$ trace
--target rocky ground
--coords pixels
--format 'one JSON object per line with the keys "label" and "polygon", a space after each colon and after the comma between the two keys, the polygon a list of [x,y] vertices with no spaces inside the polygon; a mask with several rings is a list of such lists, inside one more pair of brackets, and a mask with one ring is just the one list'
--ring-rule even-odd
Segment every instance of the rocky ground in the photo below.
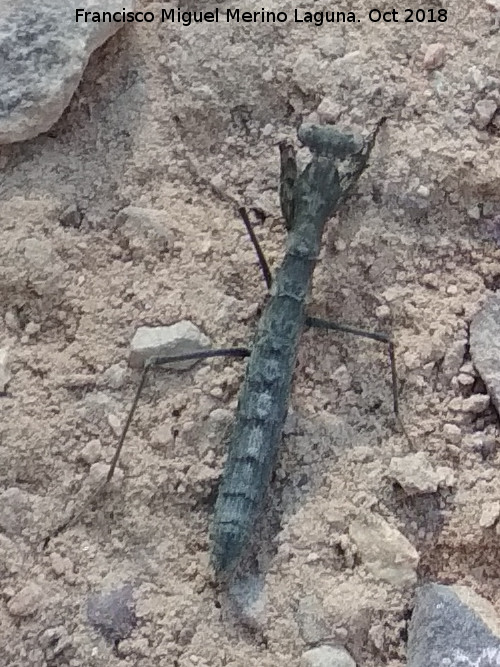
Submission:
{"label": "rocky ground", "polygon": [[[45,133],[28,139],[19,116],[0,130],[5,145],[0,147],[0,409],[0,576],[0,665],[82,667],[120,664],[189,666],[350,665],[403,667],[407,659],[407,624],[418,588],[427,582],[467,586],[498,608],[500,601],[497,522],[500,515],[500,489],[494,360],[484,361],[495,342],[495,332],[484,333],[496,316],[481,315],[475,324],[476,352],[470,348],[469,326],[500,282],[498,17],[495,4],[448,2],[446,22],[405,23],[402,5],[399,23],[372,23],[366,18],[372,4],[360,0],[351,7],[361,21],[315,27],[303,24],[130,24],[117,33],[87,59],[80,55],[82,78],[62,117]],[[226,590],[214,585],[209,564],[208,526],[225,451],[224,442],[244,370],[243,361],[213,360],[186,371],[156,373],[148,382],[111,488],[96,500],[91,497],[103,479],[139,378],[128,366],[130,343],[138,326],[192,321],[216,346],[250,345],[266,294],[253,249],[231,201],[248,206],[269,263],[278,266],[286,241],[277,196],[280,139],[294,139],[300,122],[335,122],[364,134],[387,116],[368,167],[353,195],[328,227],[310,301],[310,313],[393,334],[401,385],[401,415],[408,437],[394,421],[387,350],[375,342],[317,331],[304,332],[283,444],[267,507],[237,581]],[[271,0],[265,9],[293,13],[294,5]],[[2,15],[0,26],[13,25],[13,15]],[[249,0],[243,9],[261,10]],[[26,104],[33,128],[33,104]]]}

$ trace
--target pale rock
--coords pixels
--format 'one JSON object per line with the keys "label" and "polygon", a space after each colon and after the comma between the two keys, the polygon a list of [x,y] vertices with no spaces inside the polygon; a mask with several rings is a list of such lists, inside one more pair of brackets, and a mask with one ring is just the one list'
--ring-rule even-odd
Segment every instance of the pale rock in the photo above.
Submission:
{"label": "pale rock", "polygon": [[340,105],[330,98],[324,98],[319,105],[316,111],[319,117],[321,123],[326,123],[335,124],[338,120],[342,112],[342,108]]}
{"label": "pale rock", "polygon": [[479,522],[480,527],[485,528],[489,528],[494,526],[500,516],[500,502],[496,501],[491,503],[484,503]]}
{"label": "pale rock", "polygon": [[432,70],[435,69],[443,64],[446,51],[445,45],[441,43],[433,43],[428,46],[425,52],[423,60],[423,67],[428,70]]}
{"label": "pale rock", "polygon": [[8,362],[8,348],[0,348],[0,394],[6,391],[8,383],[9,383],[11,378],[11,374]]}
{"label": "pale rock", "polygon": [[304,652],[301,657],[300,667],[356,667],[356,663],[349,653],[343,647],[339,647],[327,645],[322,645]]}
{"label": "pale rock", "polygon": [[[134,368],[142,368],[146,360],[160,356],[175,356],[189,353],[210,347],[210,339],[206,336],[190,321],[184,320],[169,326],[147,327],[139,327],[136,332],[131,343],[131,351],[129,361],[130,366]],[[173,370],[188,369],[196,363],[196,359],[173,363],[167,366]]]}
{"label": "pale rock", "polygon": [[391,314],[390,307],[384,304],[379,306],[375,309],[375,314],[377,318],[381,320],[385,320],[389,318]]}
{"label": "pale rock", "polygon": [[123,427],[121,419],[116,415],[111,413],[107,415],[107,420],[109,425],[116,437],[120,436]]}
{"label": "pale rock", "polygon": [[445,479],[443,469],[439,472],[434,469],[424,452],[413,453],[406,456],[392,458],[390,464],[388,472],[388,476],[396,481],[408,495],[415,495],[435,492]]}
{"label": "pale rock", "polygon": [[469,387],[474,384],[475,380],[475,378],[471,375],[463,373],[459,373],[457,377],[457,380],[460,385],[464,387]]}
{"label": "pale rock", "polygon": [[448,404],[448,408],[452,411],[458,413],[463,411],[463,401],[462,397],[455,397],[450,400]]}
{"label": "pale rock", "polygon": [[[77,0],[46,0],[35,4],[22,0],[0,4],[0,144],[26,140],[48,130],[59,118],[71,99],[80,81],[91,54],[122,26],[127,25],[122,22],[75,22],[75,9],[83,5]],[[135,4],[134,0],[88,0],[84,8],[89,11],[119,11],[133,9]]]}
{"label": "pale rock", "polygon": [[497,101],[485,99],[477,102],[474,108],[474,123],[477,128],[481,130],[485,129],[491,121],[496,113],[498,108]]}
{"label": "pale rock", "polygon": [[109,469],[108,464],[104,463],[96,462],[90,466],[89,472],[87,477],[86,482],[90,488],[97,488],[101,486],[106,480]]}
{"label": "pale rock", "polygon": [[114,364],[107,369],[103,374],[102,379],[106,385],[113,389],[118,389],[122,388],[125,381],[127,371],[126,366],[122,363]]}
{"label": "pale rock", "polygon": [[34,614],[38,609],[41,599],[42,601],[43,593],[41,587],[32,581],[25,586],[16,594],[11,598],[7,604],[8,611],[13,616],[18,616],[22,617]]}
{"label": "pale rock", "polygon": [[490,403],[490,398],[488,394],[474,394],[469,397],[462,400],[462,411],[469,412],[478,415],[485,411],[489,407]]}
{"label": "pale rock", "polygon": [[395,528],[387,523],[382,517],[370,513],[362,516],[352,523],[349,532],[351,538],[356,545],[362,562],[375,578],[379,579],[398,587],[403,587],[414,584],[417,578],[416,571],[419,560],[418,553],[411,543]]}
{"label": "pale rock", "polygon": [[81,460],[90,465],[99,461],[102,455],[102,447],[101,443],[99,439],[93,439],[88,442],[79,454],[77,459]]}
{"label": "pale rock", "polygon": [[469,218],[469,219],[477,221],[481,219],[482,213],[480,206],[478,204],[474,204],[467,209],[467,214]]}
{"label": "pale rock", "polygon": [[453,444],[457,444],[461,441],[462,437],[462,433],[460,428],[456,424],[446,423],[443,428],[443,434],[447,442],[449,442]]}

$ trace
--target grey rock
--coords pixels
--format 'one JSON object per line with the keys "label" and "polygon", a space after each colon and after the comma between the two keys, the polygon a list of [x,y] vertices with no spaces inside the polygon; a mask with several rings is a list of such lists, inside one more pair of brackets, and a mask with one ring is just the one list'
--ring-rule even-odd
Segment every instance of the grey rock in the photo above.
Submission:
{"label": "grey rock", "polygon": [[485,600],[466,587],[429,584],[422,587],[417,591],[414,610],[409,629],[407,654],[409,667],[423,667],[438,666],[460,667],[473,664],[478,667],[500,667],[500,645],[498,621],[493,607]]}
{"label": "grey rock", "polygon": [[99,593],[90,597],[87,603],[87,618],[91,625],[98,631],[109,641],[114,642],[126,638],[131,632],[137,624],[137,619],[135,614],[133,597],[132,596],[133,590],[131,584],[127,584],[119,588],[106,593]]}
{"label": "grey rock", "polygon": [[[130,366],[134,368],[142,368],[146,360],[158,356],[170,356],[183,354],[210,347],[210,340],[191,321],[183,320],[171,326],[147,327],[139,327],[136,332],[131,343],[131,351],[129,361]],[[189,368],[195,364],[196,360],[185,361],[169,364],[169,368],[180,370]]]}
{"label": "grey rock", "polygon": [[[75,9],[83,5],[77,0],[44,0],[35,4],[26,0],[12,0],[0,5],[0,144],[26,140],[46,131],[58,120],[77,87],[92,52],[101,45],[125,23],[119,22],[75,22]],[[87,11],[119,11],[133,9],[135,4],[134,0],[90,0],[84,5]]]}
{"label": "grey rock", "polygon": [[484,382],[497,411],[500,411],[500,294],[496,293],[490,296],[472,321],[470,328],[470,349],[473,363]]}
{"label": "grey rock", "polygon": [[356,667],[356,663],[347,651],[342,647],[336,647],[327,645],[323,645],[307,651],[301,656],[301,667]]}

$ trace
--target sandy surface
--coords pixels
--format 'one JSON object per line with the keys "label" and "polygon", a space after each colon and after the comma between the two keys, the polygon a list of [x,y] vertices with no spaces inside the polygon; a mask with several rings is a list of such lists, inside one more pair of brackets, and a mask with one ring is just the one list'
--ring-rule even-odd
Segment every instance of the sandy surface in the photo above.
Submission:
{"label": "sandy surface", "polygon": [[[0,550],[3,601],[0,610],[0,664],[13,666],[192,665],[296,666],[307,647],[327,642],[345,645],[360,666],[405,665],[405,626],[415,585],[393,585],[373,575],[358,556],[350,524],[366,512],[374,512],[405,535],[419,553],[418,581],[464,582],[499,606],[498,535],[479,518],[499,497],[496,415],[490,407],[478,414],[463,410],[461,398],[485,391],[468,362],[468,324],[487,294],[500,281],[500,253],[496,244],[500,153],[495,122],[480,130],[474,106],[483,99],[499,99],[498,37],[487,5],[449,2],[447,23],[329,24],[317,29],[303,25],[144,25],[123,30],[93,56],[81,85],[63,118],[49,133],[29,142],[1,148],[0,219],[0,347],[7,347],[12,377],[2,398]],[[369,131],[382,114],[389,116],[355,194],[328,228],[309,306],[312,314],[393,333],[401,382],[401,414],[416,451],[424,451],[433,466],[451,468],[453,478],[435,492],[410,497],[387,476],[391,458],[410,454],[411,446],[394,424],[388,363],[384,347],[370,341],[313,331],[305,331],[297,365],[292,406],[271,496],[240,585],[259,591],[257,603],[243,608],[213,584],[208,559],[208,525],[224,454],[224,431],[237,397],[245,362],[216,360],[182,373],[157,373],[148,383],[112,488],[98,503],[90,503],[79,520],[47,541],[46,537],[87,500],[109,462],[139,375],[125,366],[135,327],[191,320],[218,346],[250,345],[265,291],[252,246],[233,208],[206,181],[251,209],[267,259],[274,268],[282,256],[285,233],[278,215],[278,140],[293,137],[301,120],[335,120],[358,131]],[[113,646],[87,620],[88,597],[131,584],[137,622],[128,637]],[[169,236],[163,244],[150,239],[143,228],[124,232],[115,217],[127,204],[164,211]],[[444,44],[442,64],[434,70],[429,45]],[[364,17],[372,4],[361,0],[352,7]],[[66,216],[68,206],[76,206],[81,215]]]}

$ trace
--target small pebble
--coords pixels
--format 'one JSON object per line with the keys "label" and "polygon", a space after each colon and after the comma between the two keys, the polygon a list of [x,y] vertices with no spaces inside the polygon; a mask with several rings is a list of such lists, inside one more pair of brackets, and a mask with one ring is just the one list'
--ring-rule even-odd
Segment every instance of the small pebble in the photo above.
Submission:
{"label": "small pebble", "polygon": [[72,571],[73,565],[70,559],[62,556],[56,552],[52,552],[49,557],[52,569],[58,577]]}
{"label": "small pebble", "polygon": [[435,492],[443,481],[443,474],[435,470],[424,451],[413,454],[409,454],[403,457],[392,457],[387,475],[396,481],[403,489],[407,495],[415,495]]}
{"label": "small pebble", "polygon": [[461,373],[457,376],[457,380],[459,384],[465,387],[472,385],[475,381],[474,377],[468,374],[462,373]]}
{"label": "small pebble", "polygon": [[20,327],[19,319],[16,314],[12,311],[7,311],[4,317],[5,324],[7,328],[13,331],[18,331]]}
{"label": "small pebble", "polygon": [[443,434],[447,442],[454,444],[460,443],[462,437],[462,433],[460,428],[456,424],[446,423],[443,428]]}
{"label": "small pebble", "polygon": [[[109,466],[105,463],[100,463],[98,462],[91,465],[88,474],[87,481],[91,488],[96,488],[102,484],[105,480],[108,474]],[[115,471],[115,480],[119,477],[118,472],[120,471]]]}
{"label": "small pebble", "polygon": [[463,399],[462,404],[462,409],[466,412],[470,412],[474,414],[480,414],[488,408],[490,404],[490,396],[487,394],[474,394],[467,398]]}
{"label": "small pebble", "polygon": [[390,317],[391,313],[389,306],[385,305],[380,305],[382,306],[378,306],[375,310],[375,314],[378,319],[383,320],[387,319]]}
{"label": "small pebble", "polygon": [[26,335],[31,336],[36,335],[40,330],[40,324],[33,322],[28,322],[26,326],[25,327],[24,331]]}
{"label": "small pebble", "polygon": [[119,364],[114,364],[107,369],[103,374],[103,380],[107,386],[113,389],[118,389],[122,388],[124,383],[127,371],[125,365]]}
{"label": "small pebble", "polygon": [[12,597],[7,604],[8,611],[11,615],[25,617],[33,614],[37,611],[43,595],[41,587],[33,582],[28,584]]}
{"label": "small pebble", "polygon": [[460,397],[455,397],[449,401],[448,406],[449,409],[454,412],[462,412],[463,410],[463,399]]}
{"label": "small pebble", "polygon": [[475,377],[475,370],[473,364],[470,362],[466,362],[459,369],[460,373],[464,373],[472,376]]}
{"label": "small pebble", "polygon": [[78,459],[90,465],[99,461],[102,455],[102,447],[101,443],[99,439],[93,439],[88,442],[80,453]]}
{"label": "small pebble", "polygon": [[108,414],[107,417],[108,422],[113,432],[117,437],[121,434],[122,428],[122,423],[121,419],[117,416],[113,414]]}
{"label": "small pebble", "polygon": [[434,273],[427,273],[422,276],[422,277],[421,281],[423,285],[432,289],[438,289],[439,287],[439,280],[438,276]]}
{"label": "small pebble", "polygon": [[11,377],[11,373],[9,368],[8,357],[8,348],[0,348],[0,393],[5,392],[10,381]]}
{"label": "small pebble", "polygon": [[474,123],[477,128],[481,130],[485,129],[490,123],[497,111],[497,103],[493,100],[484,99],[477,102],[474,108]]}
{"label": "small pebble", "polygon": [[444,44],[440,43],[435,43],[428,46],[424,55],[423,62],[423,67],[428,70],[433,70],[439,67],[443,64],[446,51]]}
{"label": "small pebble", "polygon": [[275,132],[274,126],[272,124],[268,123],[263,127],[262,132],[262,136],[265,137],[272,136]]}
{"label": "small pebble", "polygon": [[[168,356],[184,354],[209,347],[211,341],[189,320],[184,320],[170,326],[150,327],[139,327],[136,332],[131,343],[129,365],[134,368],[142,368],[147,359],[157,356]],[[187,369],[195,364],[197,360],[188,360],[186,361],[169,364],[169,368],[174,370]]]}
{"label": "small pebble", "polygon": [[478,221],[481,217],[481,210],[479,206],[480,205],[475,204],[467,209],[467,214],[470,220],[474,220]]}
{"label": "small pebble", "polygon": [[331,98],[324,98],[319,105],[317,109],[317,113],[321,122],[335,124],[338,120],[342,112],[342,107]]}
{"label": "small pebble", "polygon": [[497,521],[500,516],[500,502],[496,501],[495,502],[484,504],[479,521],[480,527],[485,528],[489,528],[493,526]]}

